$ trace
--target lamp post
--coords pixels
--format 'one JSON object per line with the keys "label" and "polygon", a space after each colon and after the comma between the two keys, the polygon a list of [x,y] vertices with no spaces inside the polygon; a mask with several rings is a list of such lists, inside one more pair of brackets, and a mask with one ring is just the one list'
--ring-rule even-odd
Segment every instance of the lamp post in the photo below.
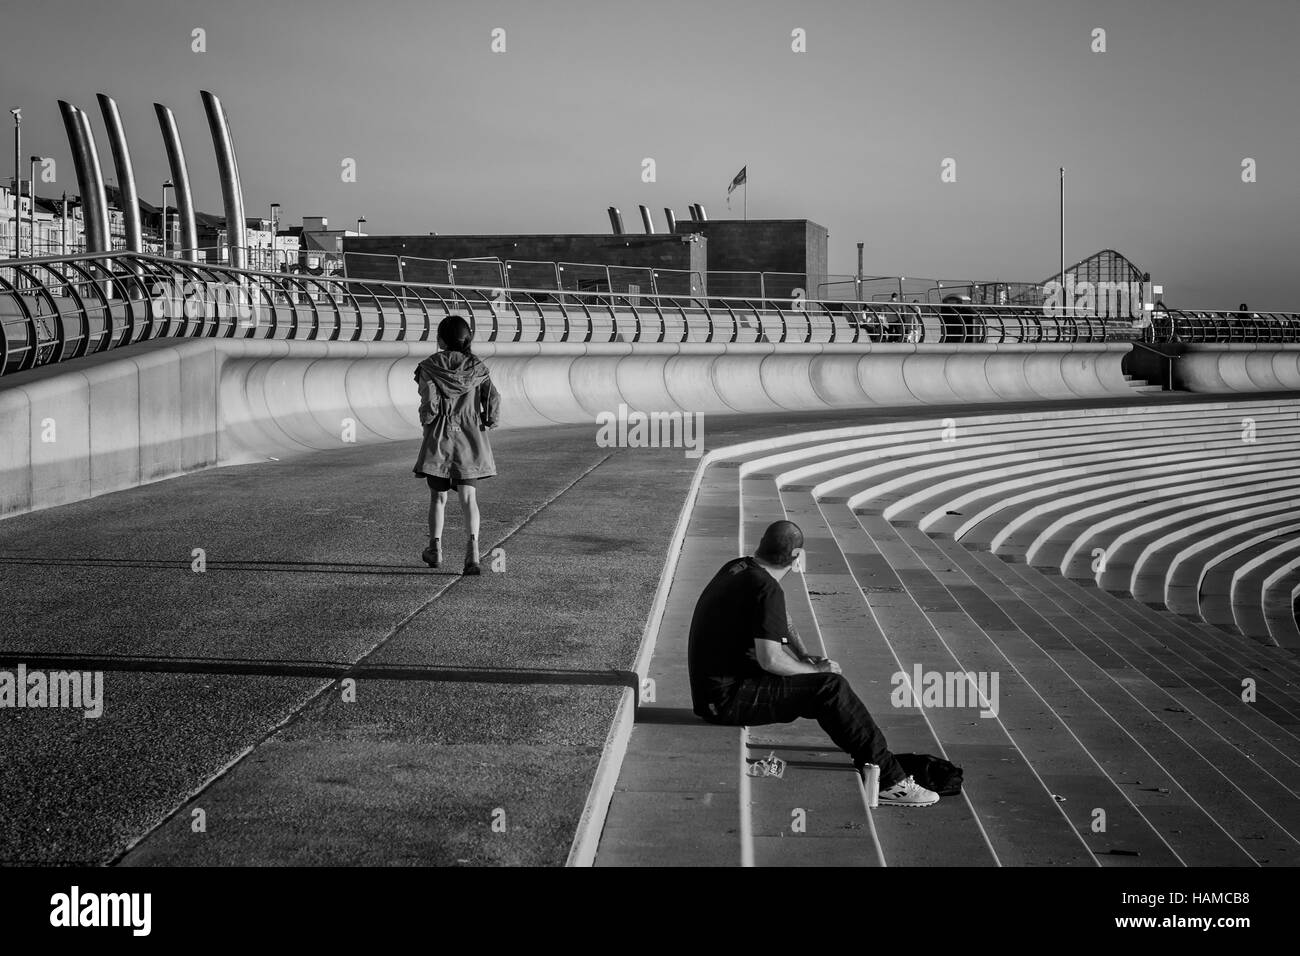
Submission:
{"label": "lamp post", "polygon": [[271,262],[268,271],[276,271],[277,263],[277,213],[280,207],[279,202],[272,202],[270,205],[270,234]]}
{"label": "lamp post", "polygon": [[17,260],[20,256],[20,204],[19,200],[21,188],[21,108],[9,110],[14,118],[14,133],[15,137],[14,156],[14,176],[15,186],[13,200],[14,204],[13,221],[14,230],[13,245],[13,258]]}
{"label": "lamp post", "polygon": [[1060,279],[1063,291],[1065,283],[1064,264],[1064,167],[1059,167],[1060,182],[1059,191],[1060,195],[1059,202],[1059,251]]}
{"label": "lamp post", "polygon": [[36,156],[30,156],[29,190],[29,247],[32,259],[37,257],[36,243],[35,216],[35,173],[37,164],[44,162],[44,157]]}
{"label": "lamp post", "polygon": [[167,255],[168,233],[168,222],[167,191],[174,188],[173,184],[169,178],[162,185],[161,231],[161,254],[165,259]]}

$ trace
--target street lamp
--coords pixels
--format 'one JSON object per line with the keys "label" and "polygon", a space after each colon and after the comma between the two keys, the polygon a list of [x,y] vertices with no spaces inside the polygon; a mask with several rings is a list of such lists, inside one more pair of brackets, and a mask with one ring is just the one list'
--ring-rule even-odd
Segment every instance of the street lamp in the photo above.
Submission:
{"label": "street lamp", "polygon": [[168,220],[167,191],[174,188],[173,183],[168,179],[162,185],[161,231],[161,254],[164,259],[167,255],[168,231]]}
{"label": "street lamp", "polygon": [[35,178],[36,164],[45,162],[44,157],[36,156],[30,156],[29,192],[29,247],[33,258],[37,256],[36,244],[35,215]]}
{"label": "street lamp", "polygon": [[1059,227],[1059,262],[1060,272],[1059,279],[1063,291],[1065,286],[1066,280],[1064,269],[1064,168],[1059,166],[1059,215],[1058,219]]}
{"label": "street lamp", "polygon": [[21,183],[21,108],[9,110],[14,118],[14,132],[15,136],[14,157],[14,173],[15,187],[13,200],[14,204],[13,220],[14,230],[13,245],[14,253],[13,258],[18,259],[20,255],[20,212],[19,195]]}
{"label": "street lamp", "polygon": [[271,255],[271,263],[269,271],[275,271],[277,263],[277,213],[281,205],[277,202],[270,203],[270,233]]}

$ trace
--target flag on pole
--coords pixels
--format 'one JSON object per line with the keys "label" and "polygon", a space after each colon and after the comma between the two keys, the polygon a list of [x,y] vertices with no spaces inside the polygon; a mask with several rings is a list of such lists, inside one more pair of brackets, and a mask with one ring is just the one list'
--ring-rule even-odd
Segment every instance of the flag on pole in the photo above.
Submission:
{"label": "flag on pole", "polygon": [[738,172],[729,185],[727,192],[728,196],[738,187],[746,183],[747,179],[747,165]]}

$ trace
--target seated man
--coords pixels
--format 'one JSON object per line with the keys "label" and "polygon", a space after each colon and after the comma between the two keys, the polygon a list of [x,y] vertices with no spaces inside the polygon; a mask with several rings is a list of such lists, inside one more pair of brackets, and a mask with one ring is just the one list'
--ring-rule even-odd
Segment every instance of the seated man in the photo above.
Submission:
{"label": "seated man", "polygon": [[767,528],[754,556],[734,559],[723,566],[704,590],[696,605],[689,637],[688,661],[694,713],[710,722],[728,725],[756,725],[791,722],[798,718],[815,718],[837,746],[848,754],[861,775],[867,763],[879,766],[879,804],[920,808],[938,802],[939,795],[918,785],[902,770],[864,704],[858,698],[834,661],[810,655],[789,621],[780,584],[803,548],[803,534],[795,523],[780,520]]}

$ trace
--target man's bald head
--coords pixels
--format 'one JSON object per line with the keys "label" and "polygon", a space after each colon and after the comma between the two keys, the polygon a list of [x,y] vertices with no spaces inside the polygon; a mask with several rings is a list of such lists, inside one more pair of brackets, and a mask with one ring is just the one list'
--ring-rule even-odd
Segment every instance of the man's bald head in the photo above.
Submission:
{"label": "man's bald head", "polygon": [[780,567],[787,567],[793,563],[795,550],[803,548],[804,541],[801,529],[793,521],[781,520],[769,525],[763,535],[755,554],[758,559],[768,564]]}

